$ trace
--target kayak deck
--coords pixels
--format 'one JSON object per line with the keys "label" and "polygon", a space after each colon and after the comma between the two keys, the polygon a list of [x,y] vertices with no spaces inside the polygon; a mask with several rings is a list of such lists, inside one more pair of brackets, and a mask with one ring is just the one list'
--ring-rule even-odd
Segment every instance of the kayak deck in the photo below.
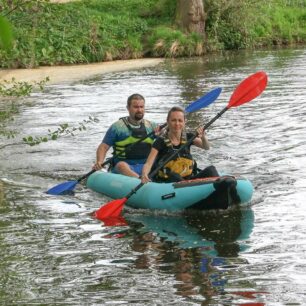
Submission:
{"label": "kayak deck", "polygon": [[[144,185],[134,194],[128,200],[126,205],[134,208],[151,209],[158,209],[171,211],[175,211],[187,209],[196,209],[200,210],[213,209],[225,209],[229,206],[236,205],[244,205],[251,200],[253,192],[253,187],[249,180],[240,177],[226,176],[217,177],[204,178],[173,183],[162,183],[150,182]],[[141,183],[140,179],[101,171],[93,173],[88,179],[87,184],[88,188],[114,199],[124,198],[134,188]]]}

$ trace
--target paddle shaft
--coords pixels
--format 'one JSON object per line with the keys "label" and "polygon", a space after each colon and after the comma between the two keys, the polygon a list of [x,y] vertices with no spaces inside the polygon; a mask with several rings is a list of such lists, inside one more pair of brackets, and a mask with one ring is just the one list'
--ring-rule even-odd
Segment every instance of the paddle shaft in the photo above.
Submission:
{"label": "paddle shaft", "polygon": [[[195,138],[198,137],[198,133],[196,132],[186,143],[177,150],[172,153],[169,157],[164,160],[163,161],[161,165],[160,165],[151,172],[150,175],[151,178],[155,176],[158,172],[160,170],[164,167],[164,165],[168,163],[171,160],[176,157],[179,153],[181,151],[185,148],[191,145]],[[226,107],[221,111],[204,126],[203,129],[205,130],[211,125],[220,117],[221,117],[224,112],[228,110],[228,107]]]}
{"label": "paddle shaft", "polygon": [[[203,129],[205,130],[213,124],[216,120],[222,116],[224,112],[228,110],[230,108],[227,106],[221,111],[207,123],[204,125]],[[191,143],[190,141],[189,145]],[[197,133],[196,136],[197,138]]]}
{"label": "paddle shaft", "polygon": [[[126,148],[127,152],[128,151],[135,145],[145,140],[145,139],[154,135],[155,131],[153,131],[147,135],[146,136],[141,138]],[[110,158],[109,158],[104,162],[102,163],[101,167],[103,167],[109,164],[116,158],[120,158],[122,156],[122,152],[120,155],[120,153],[115,155]],[[77,181],[78,183],[83,180],[90,176],[92,174],[98,170],[92,169],[94,170],[92,170],[78,179]],[[160,129],[164,128],[167,124],[168,123],[163,123],[165,124],[160,125]]]}
{"label": "paddle shaft", "polygon": [[[205,130],[220,117],[221,117],[223,113],[229,109],[229,108],[238,106],[248,102],[260,95],[265,88],[267,84],[267,76],[265,72],[257,72],[244,80],[239,84],[231,96],[230,100],[227,106],[221,111],[212,119],[208,123],[203,126],[204,131]],[[106,204],[96,211],[96,216],[101,219],[106,218],[112,216],[118,216],[120,213],[124,205],[132,195],[138,191],[144,184],[141,182],[125,197],[121,199],[115,200]],[[159,171],[183,149],[191,145],[195,138],[199,136],[197,130],[196,133],[182,146],[175,152],[168,157],[155,169],[150,173],[149,177],[152,178]]]}
{"label": "paddle shaft", "polygon": [[[187,112],[193,112],[198,109],[199,109],[199,106],[204,107],[210,104],[217,99],[217,98],[221,92],[222,88],[216,88],[190,105],[184,110]],[[134,145],[139,143],[143,141],[148,137],[150,137],[154,135],[155,131],[153,131],[146,136],[140,139],[126,148],[127,151],[131,149]],[[100,166],[103,167],[110,163],[113,159],[122,157],[122,153],[120,153],[108,159]],[[78,182],[86,178],[96,171],[97,170],[92,170],[79,179]],[[211,120],[210,124],[212,124],[215,120],[219,118],[226,109],[223,110],[223,111],[219,113],[216,117]],[[167,126],[167,123],[163,123],[165,124],[160,125],[160,129],[161,129]],[[187,108],[191,106],[193,105],[193,108],[189,109]],[[202,102],[201,104],[199,103]],[[205,102],[204,104],[202,103]]]}
{"label": "paddle shaft", "polygon": [[[78,179],[77,182],[78,183],[85,179],[98,170],[92,169],[92,170]],[[106,165],[108,160],[105,162],[105,166]],[[102,167],[104,164],[103,162]]]}
{"label": "paddle shaft", "polygon": [[[263,91],[266,86],[266,82],[267,78],[265,73],[258,73],[253,75],[253,77],[260,74],[261,78],[254,83],[252,87],[249,82],[247,87],[243,83],[243,82],[239,84],[234,93],[240,92],[244,93],[237,97],[232,95],[231,99],[228,105],[223,109],[214,117],[210,121],[204,125],[203,129],[205,130],[209,127],[229,109],[229,108],[240,105],[244,103],[248,102],[253,99],[257,96]],[[195,138],[198,137],[197,131],[185,144],[175,151],[167,158],[156,168],[150,173],[149,177],[151,178],[155,176],[167,163],[176,157],[179,153],[181,151],[185,148],[191,145]],[[139,183],[126,197],[126,200],[143,186],[143,183]],[[248,95],[255,90],[255,95],[250,98]],[[252,76],[243,81],[245,82],[251,80]],[[261,84],[265,85],[261,87],[258,86]],[[246,91],[245,88],[246,87]]]}
{"label": "paddle shaft", "polygon": [[[209,105],[217,99],[221,92],[223,88],[216,88],[211,91],[192,103],[185,109],[186,113],[194,112],[200,109]],[[48,190],[47,193],[55,195],[60,194],[66,191],[72,190],[78,183],[89,176],[97,170],[93,169],[91,171],[74,181],[71,181],[60,184]],[[144,137],[129,145],[125,148],[127,152],[136,144],[143,141],[148,137],[152,137],[154,135],[155,131],[150,133]],[[107,159],[101,166],[103,167],[112,162],[114,158],[118,158],[123,157],[122,152],[112,157]],[[167,125],[164,124],[160,126],[161,129]]]}
{"label": "paddle shaft", "polygon": [[[198,133],[196,132],[187,142],[176,151],[171,154],[167,159],[163,160],[162,164],[160,165],[151,172],[149,176],[151,178],[153,178],[164,166],[166,164],[171,160],[176,157],[177,154],[192,143],[197,136],[198,138]],[[213,118],[203,127],[205,131],[210,125],[211,125],[220,117],[221,117],[223,113],[229,109],[230,108],[226,107],[221,111]],[[144,185],[144,183],[140,183],[133,189],[131,191],[125,198],[125,202]]]}

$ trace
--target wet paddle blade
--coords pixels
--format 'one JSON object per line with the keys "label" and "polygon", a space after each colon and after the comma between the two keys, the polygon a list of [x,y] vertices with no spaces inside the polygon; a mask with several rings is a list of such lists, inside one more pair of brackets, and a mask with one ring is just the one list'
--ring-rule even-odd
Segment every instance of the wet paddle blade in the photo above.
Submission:
{"label": "wet paddle blade", "polygon": [[202,97],[192,103],[187,107],[186,107],[185,111],[188,113],[194,112],[200,109],[209,105],[217,99],[220,94],[222,90],[222,88],[215,88]]}
{"label": "wet paddle blade", "polygon": [[117,199],[110,202],[109,202],[101,207],[94,213],[94,217],[102,221],[108,218],[111,218],[120,216],[122,210],[124,206],[124,205],[128,199],[127,198],[123,198],[121,199]]}
{"label": "wet paddle blade", "polygon": [[77,185],[78,181],[68,181],[63,183],[62,183],[50,189],[46,192],[47,194],[56,195],[64,194],[69,192],[73,190],[74,190],[75,186]]}
{"label": "wet paddle blade", "polygon": [[119,217],[111,217],[101,220],[104,224],[104,226],[110,227],[127,226],[128,224],[126,220],[121,216],[117,216]]}
{"label": "wet paddle blade", "polygon": [[265,72],[261,71],[251,75],[242,81],[236,88],[231,97],[228,105],[227,108],[234,107],[241,105],[252,100],[258,96],[263,92],[267,85],[267,76]]}

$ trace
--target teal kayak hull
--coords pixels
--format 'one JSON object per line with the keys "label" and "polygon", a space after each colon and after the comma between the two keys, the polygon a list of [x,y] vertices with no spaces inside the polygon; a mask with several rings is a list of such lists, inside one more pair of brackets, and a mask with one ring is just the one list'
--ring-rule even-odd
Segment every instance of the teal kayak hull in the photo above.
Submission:
{"label": "teal kayak hull", "polygon": [[[136,193],[129,198],[126,204],[131,207],[136,208],[156,210],[177,211],[188,209],[197,209],[202,210],[223,208],[224,209],[232,205],[245,205],[251,200],[253,192],[253,187],[250,181],[244,178],[235,178],[231,176],[226,176],[219,178],[211,178],[191,180],[175,183],[162,183],[150,182],[141,187]],[[98,171],[89,176],[87,183],[87,187],[94,191],[115,199],[125,198],[127,194],[141,182],[140,179],[101,171]]]}

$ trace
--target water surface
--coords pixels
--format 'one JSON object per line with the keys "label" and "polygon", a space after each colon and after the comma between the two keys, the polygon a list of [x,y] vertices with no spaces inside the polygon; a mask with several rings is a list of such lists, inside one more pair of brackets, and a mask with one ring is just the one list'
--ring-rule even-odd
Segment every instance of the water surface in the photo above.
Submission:
{"label": "water surface", "polygon": [[[20,133],[15,140],[1,139],[0,196],[0,250],[2,257],[0,268],[0,299],[3,305],[199,305],[306,305],[306,247],[305,204],[306,190],[305,151],[306,55],[305,49],[274,51],[239,52],[189,59],[169,60],[156,67],[103,75],[77,83],[47,86],[45,93],[37,93],[22,101],[20,112],[8,127]],[[259,70],[265,70],[269,78],[268,87],[260,97],[238,108],[229,109],[207,132],[213,149],[204,153],[200,150],[193,151],[201,167],[212,163],[221,171],[245,176],[253,183],[255,190],[250,206],[242,209],[185,215],[124,210],[127,226],[108,227],[91,218],[90,213],[110,200],[88,190],[84,184],[79,184],[73,196],[50,196],[45,194],[46,190],[69,179],[76,179],[89,171],[95,159],[95,151],[110,124],[126,113],[126,97],[137,91],[146,97],[147,118],[163,123],[168,109],[175,105],[186,106],[215,87],[222,87],[223,91],[219,99],[204,110],[188,116],[188,127],[192,130],[210,119],[226,106],[233,91],[241,80]],[[98,118],[99,124],[86,124],[86,130],[32,147],[21,144],[21,138],[27,135],[40,136],[57,129],[60,124],[68,123],[72,127],[77,127],[90,116]]]}

